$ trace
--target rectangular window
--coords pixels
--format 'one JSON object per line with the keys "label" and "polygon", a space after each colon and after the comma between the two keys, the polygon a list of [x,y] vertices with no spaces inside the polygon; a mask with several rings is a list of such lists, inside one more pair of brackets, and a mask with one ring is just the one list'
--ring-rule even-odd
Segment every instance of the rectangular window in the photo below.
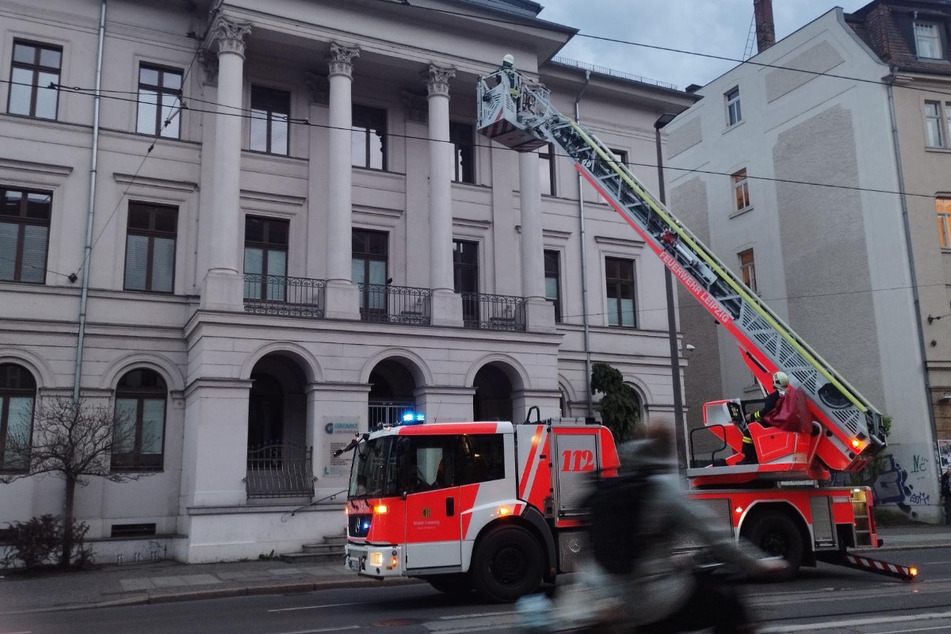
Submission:
{"label": "rectangular window", "polygon": [[942,106],[941,102],[931,101],[924,101],[924,107],[926,130],[926,143],[928,147],[937,148],[942,148],[946,147],[944,134],[945,124],[942,118]]}
{"label": "rectangular window", "polygon": [[174,277],[178,211],[176,207],[130,202],[129,207],[124,283],[124,290],[133,290],[171,293],[174,289]]}
{"label": "rectangular window", "polygon": [[289,134],[290,92],[257,86],[251,87],[250,150],[282,155],[288,155],[289,149]]}
{"label": "rectangular window", "polygon": [[943,59],[943,54],[939,27],[937,23],[914,22],[914,29],[917,57],[927,59]]}
{"label": "rectangular window", "polygon": [[352,166],[386,170],[386,110],[366,106],[354,105],[352,109]]}
{"label": "rectangular window", "polygon": [[540,191],[542,195],[556,196],[555,181],[555,175],[554,146],[550,144],[538,150],[539,159]]}
{"label": "rectangular window", "polygon": [[453,263],[454,291],[462,295],[462,307],[464,324],[468,327],[476,326],[480,323],[479,304],[479,272],[478,243],[474,241],[453,240]]}
{"label": "rectangular window", "polygon": [[276,219],[248,216],[245,220],[245,244],[244,253],[245,299],[281,302],[285,301],[289,234],[289,221]]}
{"label": "rectangular window", "polygon": [[939,238],[941,247],[947,249],[951,248],[951,197],[945,198],[940,197],[936,199],[936,210],[937,214]]}
{"label": "rectangular window", "polygon": [[739,211],[744,210],[750,207],[750,202],[749,185],[747,175],[747,171],[745,168],[731,175],[736,203],[735,204],[735,211]]}
{"label": "rectangular window", "polygon": [[473,126],[465,123],[450,122],[450,140],[453,146],[453,178],[455,182],[474,183],[474,161],[475,151]]}
{"label": "rectangular window", "polygon": [[366,320],[386,314],[387,307],[388,255],[388,236],[387,232],[358,229],[352,229],[352,264],[351,281],[359,287],[360,295],[359,306],[362,319]]}
{"label": "rectangular window", "polygon": [[744,283],[752,292],[757,293],[757,288],[755,267],[754,252],[752,248],[739,253],[740,267],[742,279]]}
{"label": "rectangular window", "polygon": [[631,327],[636,327],[634,260],[607,257],[605,261],[605,269],[608,322],[610,326]]}
{"label": "rectangular window", "polygon": [[142,64],[139,70],[137,128],[137,133],[176,139],[180,137],[183,74],[181,70],[146,64]]}
{"label": "rectangular window", "polygon": [[31,191],[0,188],[0,281],[26,282],[31,283],[44,284],[46,275],[47,253],[50,224],[52,193]]}
{"label": "rectangular window", "polygon": [[742,119],[739,88],[736,87],[726,93],[725,94],[728,126],[731,126],[739,123]]}
{"label": "rectangular window", "polygon": [[552,250],[544,250],[544,259],[545,293],[546,298],[554,305],[555,320],[556,324],[561,322],[560,289],[560,271],[559,252]]}
{"label": "rectangular window", "polygon": [[58,90],[62,58],[62,48],[30,42],[14,40],[8,108],[8,113],[43,119],[57,120]]}
{"label": "rectangular window", "polygon": [[24,472],[29,470],[29,449],[32,443],[32,424],[36,386],[30,374],[20,366],[12,364],[0,364],[0,472]]}

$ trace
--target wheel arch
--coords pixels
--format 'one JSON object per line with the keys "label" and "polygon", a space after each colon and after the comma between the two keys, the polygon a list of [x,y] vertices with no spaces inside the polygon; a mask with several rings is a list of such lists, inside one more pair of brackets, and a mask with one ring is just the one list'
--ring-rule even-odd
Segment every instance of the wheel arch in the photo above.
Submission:
{"label": "wheel arch", "polygon": [[537,509],[530,507],[520,516],[511,516],[497,519],[487,524],[481,529],[474,542],[472,553],[473,558],[487,535],[491,533],[495,528],[502,526],[519,526],[525,529],[533,535],[542,547],[545,557],[544,580],[550,581],[555,577],[557,568],[557,551],[551,528]]}
{"label": "wheel arch", "polygon": [[776,514],[784,515],[793,522],[800,535],[803,547],[803,565],[816,566],[816,554],[814,541],[807,520],[799,509],[793,504],[787,501],[778,500],[774,501],[759,501],[750,506],[745,512],[738,527],[738,536],[749,539],[751,530],[761,518]]}

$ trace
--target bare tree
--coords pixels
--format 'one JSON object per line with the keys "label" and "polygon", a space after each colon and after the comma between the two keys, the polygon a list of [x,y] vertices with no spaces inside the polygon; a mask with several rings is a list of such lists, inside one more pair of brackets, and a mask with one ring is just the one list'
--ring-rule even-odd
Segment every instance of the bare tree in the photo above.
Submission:
{"label": "bare tree", "polygon": [[67,567],[72,559],[75,490],[77,486],[86,486],[92,477],[101,477],[114,482],[121,482],[138,479],[148,474],[112,470],[111,462],[113,454],[128,453],[135,443],[136,425],[115,408],[105,405],[97,405],[82,399],[75,401],[70,398],[52,398],[42,400],[33,416],[32,435],[29,425],[22,425],[6,439],[5,454],[5,468],[17,468],[17,472],[0,474],[0,483],[41,474],[49,474],[65,480],[65,491],[61,565]]}

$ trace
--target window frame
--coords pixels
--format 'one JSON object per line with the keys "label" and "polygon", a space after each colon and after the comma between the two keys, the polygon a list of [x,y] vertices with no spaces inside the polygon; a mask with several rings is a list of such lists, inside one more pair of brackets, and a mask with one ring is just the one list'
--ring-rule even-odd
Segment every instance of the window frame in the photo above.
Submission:
{"label": "window frame", "polygon": [[[351,148],[355,147],[359,136],[363,137],[363,144],[364,159],[363,163],[357,163],[355,153],[351,157],[351,164],[355,167],[387,171],[387,152],[388,148],[387,137],[387,123],[388,113],[386,109],[356,104],[352,104],[351,136]],[[378,136],[380,147],[379,151],[380,159],[380,165],[374,165],[373,157],[374,153],[372,139],[374,135]]]}
{"label": "window frame", "polygon": [[450,142],[453,147],[453,181],[462,183],[475,184],[475,130],[472,124],[464,122],[450,121]]}
{"label": "window frame", "polygon": [[[943,44],[942,31],[943,25],[936,22],[925,20],[914,20],[912,24],[912,31],[914,39],[916,58],[922,60],[941,60],[945,59],[945,52]],[[935,55],[922,55],[922,44],[928,42],[934,49]],[[920,29],[928,29],[932,32],[928,35],[920,32]]]}
{"label": "window frame", "polygon": [[[560,251],[552,249],[545,249],[543,257],[544,261],[545,298],[554,305],[554,315],[555,323],[562,323],[561,297],[561,277],[560,273],[561,267],[561,255]],[[548,281],[554,279],[554,287],[555,293],[554,297],[550,296],[548,291],[549,289]]]}
{"label": "window frame", "polygon": [[[243,250],[242,255],[242,274],[261,275],[260,285],[257,289],[258,296],[249,296],[249,290],[256,288],[249,282],[245,280],[244,289],[244,299],[259,301],[271,301],[282,302],[286,300],[286,279],[288,275],[290,236],[291,232],[290,221],[284,218],[277,218],[252,214],[246,214]],[[261,250],[261,273],[246,271],[248,248]],[[271,253],[283,253],[284,259],[284,269],[282,274],[271,273]],[[250,222],[262,222],[261,240],[248,239],[249,233],[248,227]],[[276,231],[279,227],[283,228],[283,243],[281,239],[281,231]],[[283,280],[276,280],[271,284],[272,278],[283,278]],[[274,233],[278,234],[272,239]]]}
{"label": "window frame", "polygon": [[[153,293],[174,294],[175,288],[175,278],[177,259],[177,229],[179,217],[179,208],[172,205],[155,204],[138,201],[129,201],[128,216],[126,232],[126,244],[123,280],[123,289],[127,291],[136,291]],[[129,273],[129,236],[139,236],[148,238],[145,284],[145,288],[131,288],[128,283]],[[171,281],[171,288],[167,290],[157,290],[153,288],[153,275],[155,271],[155,238],[170,239],[172,242],[172,250],[171,269],[168,273]],[[148,212],[148,228],[132,227],[133,207],[137,210]],[[155,228],[159,224],[157,216],[161,213],[171,213],[174,231],[169,232]]]}
{"label": "window frame", "polygon": [[[138,69],[136,127],[136,133],[154,137],[170,139],[181,139],[181,122],[183,107],[184,73],[182,69],[146,62],[140,62]],[[155,109],[155,119],[149,131],[142,129],[143,119],[143,104],[149,105],[142,97],[143,89],[155,92],[156,100],[152,105]],[[159,75],[157,84],[143,83],[142,74],[144,70],[156,71]],[[179,86],[178,90],[165,87],[165,74],[177,75]],[[168,117],[163,117],[165,96],[171,96],[173,104],[177,99],[177,107],[170,107]],[[164,125],[166,120],[170,122],[177,121],[173,131],[168,130],[170,126]]]}
{"label": "window frame", "polygon": [[[358,286],[359,298],[359,306],[362,318],[366,319],[367,315],[386,315],[388,296],[384,288],[389,277],[389,232],[376,229],[368,229],[353,227],[352,232],[351,257],[351,281]],[[383,262],[383,283],[372,281],[371,268],[372,262]],[[363,261],[363,280],[353,280],[353,263],[358,260]],[[364,236],[363,242],[367,247],[361,251],[356,248],[358,234]]]}
{"label": "window frame", "polygon": [[743,121],[742,115],[741,98],[739,86],[735,86],[725,92],[724,96],[726,108],[727,127],[731,127],[736,125]]}
{"label": "window frame", "polygon": [[[605,256],[604,262],[605,270],[605,303],[608,327],[638,329],[637,306],[637,288],[636,277],[637,271],[635,259],[610,256]],[[626,324],[623,319],[625,312],[621,304],[622,299],[630,299],[632,304],[631,311],[632,324]],[[614,268],[618,273],[630,271],[630,278],[624,278],[619,275],[612,275]],[[617,299],[617,312],[611,312],[610,299]],[[623,292],[626,287],[630,288],[630,298],[623,297]],[[615,297],[611,298],[613,289]],[[617,322],[612,324],[612,320]]]}
{"label": "window frame", "polygon": [[951,195],[944,195],[935,197],[935,206],[937,218],[940,248],[946,251],[951,249]]}
{"label": "window frame", "polygon": [[[21,466],[8,466],[6,462],[6,452],[9,432],[10,398],[22,398],[28,396],[32,399],[31,404],[30,431],[29,446],[32,446],[32,437],[36,412],[37,390],[37,382],[31,371],[20,363],[7,362],[0,364],[0,473],[10,474],[15,473],[27,473],[30,468],[29,454],[25,458],[25,463]],[[5,385],[7,368],[16,368],[20,374],[28,378],[32,385],[11,387]]]}
{"label": "window frame", "polygon": [[[0,209],[4,208],[7,192],[19,192],[22,196],[17,217],[0,213],[0,224],[13,224],[17,225],[16,252],[14,256],[13,279],[0,279],[0,282],[7,282],[24,283],[45,285],[48,271],[49,248],[53,199],[53,192],[15,187],[8,187],[0,186]],[[23,258],[26,230],[29,226],[46,228],[41,281],[23,280],[23,271],[24,263]],[[31,217],[29,200],[31,195],[40,195],[48,198],[46,205],[46,218]]]}
{"label": "window frame", "polygon": [[734,207],[731,215],[738,214],[752,209],[752,205],[749,188],[749,179],[746,167],[731,174],[731,181],[733,193]]}
{"label": "window frame", "polygon": [[[11,115],[52,121],[58,121],[59,94],[57,90],[53,90],[55,102],[53,117],[42,117],[36,115],[36,110],[39,99],[39,90],[50,90],[39,86],[39,73],[46,73],[53,74],[55,71],[57,85],[61,83],[62,63],[64,54],[63,47],[25,39],[14,39],[11,54],[10,79],[10,88],[8,92],[7,113]],[[16,112],[11,111],[14,94],[14,86],[21,84],[19,82],[15,83],[14,74],[17,69],[30,71],[32,75],[28,113]],[[16,61],[16,49],[17,45],[22,46],[34,47],[34,62],[29,64]],[[41,60],[43,50],[59,53],[59,67],[43,66]]]}
{"label": "window frame", "polygon": [[[538,149],[540,184],[539,190],[541,195],[553,197],[557,195],[557,189],[555,163],[555,152],[554,145],[550,143]],[[546,192],[546,176],[548,188]],[[541,151],[546,148],[547,146],[547,151]],[[544,167],[547,162],[547,169]]]}
{"label": "window frame", "polygon": [[479,299],[480,289],[480,246],[478,240],[454,238],[452,259],[453,267],[453,291],[462,295],[463,324],[471,326],[480,323],[480,303]]}
{"label": "window frame", "polygon": [[[122,375],[116,385],[115,394],[116,423],[120,422],[118,409],[120,400],[136,400],[135,432],[132,450],[128,452],[118,453],[115,436],[110,465],[111,472],[164,471],[164,453],[167,434],[168,404],[168,384],[158,372],[150,368],[139,368],[130,370]],[[160,449],[158,453],[143,454],[144,410],[146,401],[162,401],[162,416]],[[124,387],[123,382],[137,371],[158,380],[159,386],[147,386]]]}
{"label": "window frame", "polygon": [[[249,139],[249,150],[253,151],[282,156],[289,156],[290,142],[290,120],[292,95],[289,91],[252,84],[250,94]],[[283,151],[274,150],[274,123],[280,121],[279,116],[284,116],[283,122],[285,129],[283,141]],[[264,148],[255,147],[255,137],[254,133],[255,121],[265,121],[265,141]],[[279,110],[279,106],[285,106],[286,113]],[[263,117],[256,114],[258,110],[264,113]]]}
{"label": "window frame", "polygon": [[737,255],[740,266],[741,279],[750,291],[758,295],[755,265],[755,256],[753,248],[749,248],[738,253]]}

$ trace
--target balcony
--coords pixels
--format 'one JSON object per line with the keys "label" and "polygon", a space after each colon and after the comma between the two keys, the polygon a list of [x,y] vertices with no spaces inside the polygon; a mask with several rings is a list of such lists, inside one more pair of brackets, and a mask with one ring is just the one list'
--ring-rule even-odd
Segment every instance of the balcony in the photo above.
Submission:
{"label": "balcony", "polygon": [[325,310],[325,280],[244,273],[244,305],[246,313],[265,315],[323,319]]}
{"label": "balcony", "polygon": [[424,288],[396,286],[387,284],[359,284],[360,298],[360,315],[362,321],[382,323],[392,323],[416,325],[429,325],[431,321],[430,300],[431,290]]}
{"label": "balcony", "polygon": [[462,292],[463,314],[463,324],[465,328],[501,331],[524,332],[526,328],[525,301],[523,297],[466,292]]}
{"label": "balcony", "polygon": [[314,497],[314,479],[312,463],[312,448],[294,444],[270,444],[249,447],[247,457],[246,493],[248,498]]}

